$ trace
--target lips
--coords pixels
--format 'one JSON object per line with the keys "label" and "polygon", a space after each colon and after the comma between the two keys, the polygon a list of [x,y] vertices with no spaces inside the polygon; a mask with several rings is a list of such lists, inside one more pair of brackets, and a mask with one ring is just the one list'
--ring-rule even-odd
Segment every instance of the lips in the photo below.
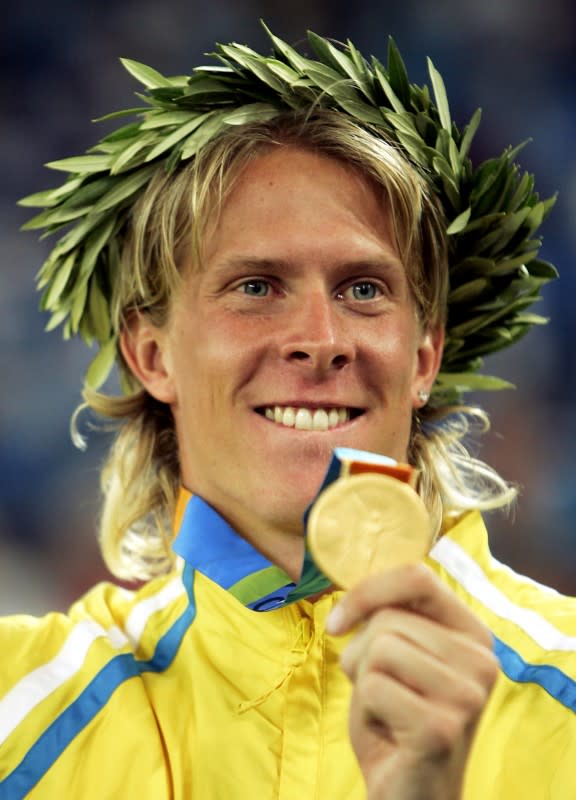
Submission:
{"label": "lips", "polygon": [[287,406],[274,405],[260,408],[256,410],[271,421],[281,426],[294,428],[299,430],[326,431],[342,425],[364,412],[360,409],[349,407],[321,407]]}

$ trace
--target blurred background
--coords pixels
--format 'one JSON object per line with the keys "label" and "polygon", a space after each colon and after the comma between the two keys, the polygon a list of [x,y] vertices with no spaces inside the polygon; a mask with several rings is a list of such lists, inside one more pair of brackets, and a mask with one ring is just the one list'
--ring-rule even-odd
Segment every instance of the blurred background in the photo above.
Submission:
{"label": "blurred background", "polygon": [[80,399],[81,376],[91,356],[80,343],[62,343],[59,332],[43,334],[46,321],[38,312],[33,278],[50,247],[33,233],[19,233],[30,212],[15,205],[18,197],[58,184],[61,175],[42,168],[44,162],[81,153],[105,132],[89,121],[110,111],[135,105],[135,83],[117,61],[122,56],[143,61],[170,75],[184,73],[202,62],[215,41],[236,41],[269,48],[257,21],[261,16],[281,38],[297,44],[308,28],[342,41],[349,36],[362,51],[385,60],[388,34],[393,35],[406,61],[412,81],[425,82],[427,54],[445,77],[454,118],[462,125],[479,105],[484,118],[474,151],[479,158],[498,154],[507,146],[532,138],[518,159],[523,167],[537,176],[536,186],[543,198],[559,191],[558,203],[545,224],[542,257],[558,265],[562,278],[546,288],[538,312],[551,316],[551,325],[532,331],[512,352],[489,359],[485,371],[513,380],[518,390],[480,398],[492,415],[493,427],[479,454],[521,487],[521,498],[514,516],[489,515],[493,552],[516,569],[565,592],[576,594],[576,421],[576,303],[576,4],[571,0],[388,0],[266,0],[161,0],[54,0],[50,3],[7,0],[0,33],[0,613],[65,608],[80,592],[107,575],[98,554],[95,531],[99,500],[98,471],[107,444],[104,436],[90,433],[85,454],[75,449],[69,437],[69,419]]}

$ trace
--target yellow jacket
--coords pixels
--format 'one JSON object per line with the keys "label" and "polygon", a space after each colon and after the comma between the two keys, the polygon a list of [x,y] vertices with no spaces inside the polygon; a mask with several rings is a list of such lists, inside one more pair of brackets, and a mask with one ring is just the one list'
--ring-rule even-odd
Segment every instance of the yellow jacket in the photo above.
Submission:
{"label": "yellow jacket", "polygon": [[[135,593],[103,583],[63,615],[6,618],[0,624],[0,800],[75,798],[83,800],[253,800],[362,800],[366,791],[346,734],[350,685],[337,664],[344,642],[324,634],[324,620],[339,595],[326,595],[314,604],[305,599],[289,602],[299,590],[232,531],[207,507],[196,500],[187,523],[196,522],[196,534],[181,533],[176,548],[183,557],[178,573],[153,581]],[[482,720],[467,771],[464,800],[513,800],[520,798],[575,800],[576,789],[576,602],[516,575],[490,557],[481,516],[473,512],[460,519],[433,549],[429,563],[491,627],[503,670]]]}

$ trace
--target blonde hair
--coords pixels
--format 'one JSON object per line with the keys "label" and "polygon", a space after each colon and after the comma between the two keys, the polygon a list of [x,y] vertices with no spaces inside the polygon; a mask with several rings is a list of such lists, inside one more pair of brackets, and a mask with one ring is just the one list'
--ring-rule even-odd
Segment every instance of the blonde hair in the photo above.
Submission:
{"label": "blonde hair", "polygon": [[[112,323],[119,334],[131,312],[146,313],[157,326],[163,325],[185,270],[202,270],[202,247],[209,225],[215,225],[222,205],[245,166],[265,151],[277,146],[297,146],[341,161],[369,181],[380,195],[389,215],[423,329],[445,324],[448,287],[448,258],[445,220],[425,177],[380,133],[361,126],[338,112],[314,109],[307,113],[284,113],[267,122],[232,127],[204,146],[196,157],[171,174],[160,169],[134,207],[124,241],[120,271],[114,288]],[[113,397],[87,390],[84,394],[86,405],[119,427],[102,475],[104,499],[99,538],[106,564],[117,577],[144,580],[171,568],[172,524],[180,483],[177,441],[170,409],[150,396],[136,381],[118,352],[118,363],[128,397]],[[414,416],[408,459],[421,471],[418,489],[431,514],[435,529],[439,531],[444,516],[473,508],[484,510],[508,505],[516,493],[494,470],[469,455],[463,441],[476,421],[486,430],[489,421],[481,410],[465,407],[437,410],[427,407]]]}

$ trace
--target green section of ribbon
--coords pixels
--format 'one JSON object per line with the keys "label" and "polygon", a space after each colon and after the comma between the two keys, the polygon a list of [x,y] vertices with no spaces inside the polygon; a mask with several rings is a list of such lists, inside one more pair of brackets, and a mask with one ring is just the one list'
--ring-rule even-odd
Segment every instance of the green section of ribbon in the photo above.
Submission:
{"label": "green section of ribbon", "polygon": [[280,568],[276,566],[271,566],[247,576],[231,586],[228,590],[233,596],[246,606],[263,598],[292,582],[288,575]]}
{"label": "green section of ribbon", "polygon": [[301,599],[310,597],[330,587],[332,583],[319,569],[314,562],[310,553],[306,550],[302,575],[300,580],[296,587],[289,593],[286,599],[286,604],[291,603]]}

